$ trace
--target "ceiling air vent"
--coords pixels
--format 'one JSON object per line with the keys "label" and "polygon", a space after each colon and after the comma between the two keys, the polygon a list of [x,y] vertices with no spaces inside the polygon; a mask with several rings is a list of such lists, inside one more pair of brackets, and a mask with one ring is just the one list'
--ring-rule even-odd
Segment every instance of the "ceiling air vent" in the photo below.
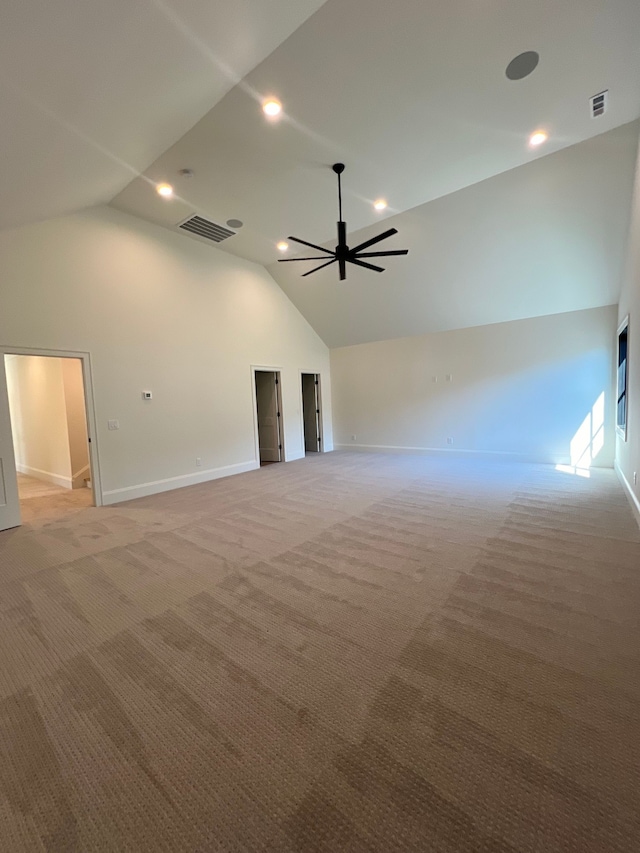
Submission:
{"label": "ceiling air vent", "polygon": [[216,243],[219,243],[236,234],[236,232],[202,217],[197,215],[194,215],[178,225],[181,230],[189,232],[195,235]]}
{"label": "ceiling air vent", "polygon": [[601,116],[606,112],[608,104],[608,90],[606,90],[590,98],[591,117],[596,118]]}

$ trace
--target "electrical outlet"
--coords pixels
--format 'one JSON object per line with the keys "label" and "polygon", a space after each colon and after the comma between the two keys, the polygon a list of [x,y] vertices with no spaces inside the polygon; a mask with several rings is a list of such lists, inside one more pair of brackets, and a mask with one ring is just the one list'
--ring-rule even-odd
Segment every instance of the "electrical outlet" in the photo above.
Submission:
{"label": "electrical outlet", "polygon": [[356,440],[356,436],[357,435],[353,434],[351,436],[351,441],[355,442]]}
{"label": "electrical outlet", "polygon": [[197,467],[201,467],[202,463],[201,457],[196,457],[196,465]]}
{"label": "electrical outlet", "polygon": [[448,445],[453,445],[454,441],[452,437],[448,437],[447,440],[446,439]]}
{"label": "electrical outlet", "polygon": [[452,374],[446,374],[445,378],[447,382],[451,382],[453,381],[453,377]]}

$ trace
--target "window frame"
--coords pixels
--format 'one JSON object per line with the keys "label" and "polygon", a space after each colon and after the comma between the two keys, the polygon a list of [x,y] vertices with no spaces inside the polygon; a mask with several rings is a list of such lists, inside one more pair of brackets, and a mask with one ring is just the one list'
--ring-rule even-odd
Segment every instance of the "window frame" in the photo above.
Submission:
{"label": "window frame", "polygon": [[[616,389],[615,393],[616,405],[616,433],[625,443],[627,439],[627,433],[629,409],[629,401],[628,397],[629,389],[628,371],[629,359],[629,315],[626,315],[618,327],[616,338]],[[619,370],[622,363],[621,356],[621,339],[624,334],[626,346],[624,360],[625,367],[624,374],[624,387],[621,391]],[[624,397],[624,423],[621,424],[619,420],[620,402]]]}

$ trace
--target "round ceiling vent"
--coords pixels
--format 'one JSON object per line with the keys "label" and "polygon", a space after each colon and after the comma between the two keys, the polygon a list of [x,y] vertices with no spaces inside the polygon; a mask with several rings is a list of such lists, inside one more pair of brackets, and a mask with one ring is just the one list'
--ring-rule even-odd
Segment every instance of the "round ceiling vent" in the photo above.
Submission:
{"label": "round ceiling vent", "polygon": [[505,72],[508,79],[513,80],[520,80],[530,75],[537,67],[540,58],[538,53],[534,51],[526,51],[515,57],[508,65]]}
{"label": "round ceiling vent", "polygon": [[230,219],[225,223],[231,228],[238,229],[242,227],[244,223],[241,220],[237,219]]}

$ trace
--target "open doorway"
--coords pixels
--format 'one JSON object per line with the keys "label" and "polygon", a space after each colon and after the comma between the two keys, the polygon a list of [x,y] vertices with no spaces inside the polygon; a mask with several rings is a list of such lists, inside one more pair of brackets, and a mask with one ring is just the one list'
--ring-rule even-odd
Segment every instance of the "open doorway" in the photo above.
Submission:
{"label": "open doorway", "polygon": [[261,466],[267,465],[282,461],[283,457],[283,434],[280,371],[254,369],[254,377],[256,412],[256,419],[259,459]]}
{"label": "open doorway", "polygon": [[17,480],[20,518],[24,523],[44,518],[64,516],[95,504],[93,489],[82,358],[6,353],[4,359],[12,443]]}
{"label": "open doorway", "polygon": [[321,421],[320,375],[316,373],[307,373],[301,372],[302,407],[305,453],[316,453],[322,451]]}

